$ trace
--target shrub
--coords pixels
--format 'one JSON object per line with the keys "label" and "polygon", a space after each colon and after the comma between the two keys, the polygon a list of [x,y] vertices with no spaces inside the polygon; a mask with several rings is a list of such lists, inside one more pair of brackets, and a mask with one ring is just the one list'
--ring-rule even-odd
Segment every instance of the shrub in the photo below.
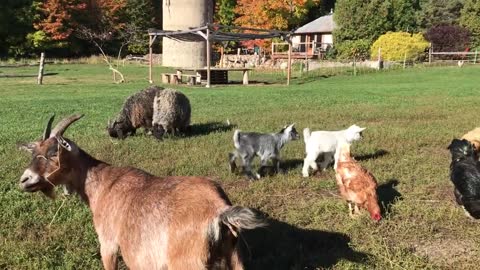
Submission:
{"label": "shrub", "polygon": [[465,51],[468,47],[470,42],[470,35],[468,30],[464,28],[459,26],[449,25],[441,25],[435,26],[427,30],[426,35],[427,40],[431,42],[435,52],[461,51]]}
{"label": "shrub", "polygon": [[381,58],[384,60],[394,61],[399,60],[403,60],[406,54],[406,59],[410,61],[414,60],[418,60],[424,56],[424,52],[428,49],[429,45],[428,41],[419,33],[415,34],[411,34],[406,32],[388,32],[377,39],[373,44],[371,48],[371,57],[375,59],[378,57],[378,49],[381,48]]}
{"label": "shrub", "polygon": [[368,59],[369,55],[369,51],[370,43],[367,39],[360,39],[358,40],[350,40],[344,41],[335,45],[336,52],[337,54],[337,58],[341,60],[351,60],[355,57],[358,60],[363,60]]}

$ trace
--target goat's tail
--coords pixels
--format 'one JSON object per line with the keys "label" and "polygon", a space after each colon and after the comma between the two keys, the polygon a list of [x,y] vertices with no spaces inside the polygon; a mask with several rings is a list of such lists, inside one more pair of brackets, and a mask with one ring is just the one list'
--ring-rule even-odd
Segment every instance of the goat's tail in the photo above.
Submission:
{"label": "goat's tail", "polygon": [[225,211],[220,215],[220,219],[223,224],[227,226],[230,230],[234,229],[237,232],[243,229],[254,229],[258,227],[263,227],[267,226],[265,219],[261,217],[258,213],[255,213],[252,209],[244,207],[238,206],[232,206]]}
{"label": "goat's tail", "polygon": [[236,149],[240,148],[239,138],[240,132],[239,128],[238,130],[237,128],[234,133],[233,138],[235,148],[238,148]]}
{"label": "goat's tail", "polygon": [[238,239],[242,230],[247,230],[267,226],[265,219],[251,209],[239,206],[229,206],[208,224],[207,234],[210,256],[210,264],[215,264],[215,258],[231,258],[231,262],[225,261],[223,262],[228,264],[226,265],[218,269],[244,269],[241,262],[237,248]]}
{"label": "goat's tail", "polygon": [[311,135],[311,130],[309,128],[305,128],[303,131],[304,141],[306,144],[309,139]]}

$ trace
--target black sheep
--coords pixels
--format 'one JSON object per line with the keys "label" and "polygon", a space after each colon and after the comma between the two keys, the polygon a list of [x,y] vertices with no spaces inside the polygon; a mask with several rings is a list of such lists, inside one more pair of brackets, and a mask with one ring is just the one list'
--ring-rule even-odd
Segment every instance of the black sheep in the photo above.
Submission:
{"label": "black sheep", "polygon": [[455,187],[454,192],[455,197],[458,204],[463,206],[470,216],[476,219],[480,219],[480,163],[473,146],[469,141],[465,140],[454,139],[451,143],[448,148],[450,150],[452,157],[450,168],[450,177]]}
{"label": "black sheep", "polygon": [[120,112],[114,121],[109,121],[107,128],[108,133],[111,137],[123,139],[129,135],[134,135],[137,128],[143,127],[147,131],[152,131],[152,125],[153,113],[154,109],[153,106],[155,97],[164,89],[157,86],[152,86],[132,95],[126,99]]}

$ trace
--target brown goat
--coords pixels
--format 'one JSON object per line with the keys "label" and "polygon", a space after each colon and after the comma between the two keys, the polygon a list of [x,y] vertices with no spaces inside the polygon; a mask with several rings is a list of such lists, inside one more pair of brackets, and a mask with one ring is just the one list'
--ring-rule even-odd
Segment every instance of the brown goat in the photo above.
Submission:
{"label": "brown goat", "polygon": [[480,128],[478,127],[474,129],[463,135],[461,139],[465,139],[471,142],[474,146],[476,152],[478,152],[480,149]]}
{"label": "brown goat", "polygon": [[64,119],[50,132],[53,117],[49,120],[42,140],[27,144],[22,147],[32,153],[32,161],[21,177],[20,186],[25,191],[31,192],[40,191],[53,198],[55,186],[62,184],[78,194],[85,201],[92,211],[94,226],[99,238],[101,255],[105,269],[117,269],[117,254],[120,250],[126,265],[132,269],[243,269],[237,246],[237,237],[242,229],[251,229],[266,225],[251,209],[236,206],[232,206],[223,190],[217,183],[202,177],[157,177],[135,168],[115,167],[92,157],[70,140],[61,136],[69,125],[82,117],[82,115],[74,115]]}

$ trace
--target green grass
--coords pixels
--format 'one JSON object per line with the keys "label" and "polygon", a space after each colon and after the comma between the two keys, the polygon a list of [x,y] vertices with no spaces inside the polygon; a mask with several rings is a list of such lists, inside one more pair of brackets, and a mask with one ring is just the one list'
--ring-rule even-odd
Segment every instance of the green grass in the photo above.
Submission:
{"label": "green grass", "polygon": [[[128,83],[119,85],[111,84],[111,73],[102,65],[49,65],[45,72],[58,74],[45,77],[43,86],[35,86],[35,78],[0,78],[0,242],[0,269],[101,269],[98,244],[88,208],[74,196],[67,198],[57,216],[51,221],[64,199],[51,201],[38,194],[22,193],[18,187],[19,177],[29,162],[29,155],[16,149],[16,143],[38,139],[50,114],[54,111],[58,118],[77,112],[85,113],[85,117],[70,127],[66,135],[93,156],[117,165],[133,165],[157,175],[198,175],[214,177],[220,181],[234,204],[256,208],[271,217],[271,226],[267,229],[245,234],[249,248],[247,266],[253,269],[314,269],[318,268],[359,269],[475,269],[478,263],[480,226],[464,216],[463,210],[454,204],[449,176],[449,154],[446,148],[451,140],[480,125],[478,113],[480,82],[480,68],[471,66],[464,68],[450,67],[414,69],[349,76],[295,79],[290,87],[281,84],[215,87],[210,89],[177,87],[190,98],[195,135],[182,138],[168,138],[161,142],[142,134],[120,141],[110,139],[105,132],[106,121],[116,114],[127,96],[147,86],[147,68],[133,65],[123,68]],[[357,219],[349,219],[346,203],[338,197],[332,169],[307,179],[301,178],[301,167],[304,154],[303,140],[290,143],[281,151],[288,174],[269,177],[250,183],[241,176],[230,174],[227,169],[227,153],[232,150],[232,131],[223,125],[227,119],[244,131],[275,132],[288,123],[295,122],[299,132],[304,128],[334,130],[354,124],[367,127],[364,139],[353,146],[353,153],[376,177],[381,187],[379,191],[382,202],[392,201],[389,212],[379,224],[373,224],[366,214]],[[36,74],[35,68],[0,69],[1,74]],[[278,74],[256,73],[258,79],[264,77],[273,82],[279,81]],[[155,68],[156,78],[159,82],[160,68]]]}

